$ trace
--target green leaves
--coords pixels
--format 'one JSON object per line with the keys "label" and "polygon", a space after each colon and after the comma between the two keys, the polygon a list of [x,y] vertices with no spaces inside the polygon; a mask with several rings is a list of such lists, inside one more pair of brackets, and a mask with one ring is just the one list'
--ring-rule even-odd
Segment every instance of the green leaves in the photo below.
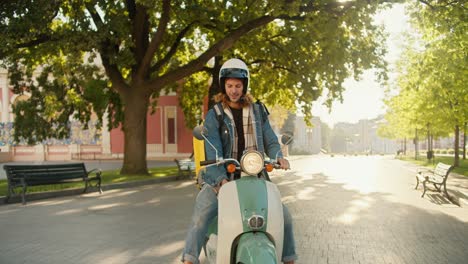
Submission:
{"label": "green leaves", "polygon": [[467,100],[468,89],[466,85],[467,81],[467,62],[468,52],[466,48],[468,43],[466,12],[462,12],[465,8],[462,3],[455,1],[449,3],[442,1],[426,1],[426,4],[415,2],[409,7],[413,26],[417,29],[421,39],[421,44],[413,40],[412,46],[408,46],[406,53],[400,63],[399,94],[390,100],[387,104],[390,110],[386,118],[396,131],[408,128],[426,128],[430,123],[431,132],[437,136],[444,136],[452,133],[456,125],[462,126],[468,119]]}
{"label": "green leaves", "polygon": [[[133,109],[148,104],[147,100],[139,104],[129,99],[148,100],[157,98],[162,91],[177,91],[189,126],[195,123],[200,111],[203,97],[207,92],[210,68],[209,60],[216,56],[243,58],[248,63],[252,74],[252,94],[270,105],[280,104],[291,110],[300,104],[306,120],[310,119],[312,105],[325,89],[329,91],[328,105],[335,97],[340,99],[344,80],[352,75],[357,79],[364,69],[373,68],[384,70],[382,33],[371,22],[371,16],[382,4],[382,0],[360,1],[204,1],[130,0],[125,1],[93,0],[50,1],[39,0],[2,3],[0,7],[0,60],[8,69],[16,94],[27,93],[31,98],[15,107],[17,135],[34,141],[50,137],[62,137],[68,134],[66,123],[72,118],[86,124],[93,112],[100,117],[106,110],[113,127],[123,120],[124,132],[140,138],[146,134],[137,125],[145,122],[134,122]],[[123,171],[145,171],[139,165],[144,158],[145,142],[141,141],[132,155],[124,155],[133,159]]]}

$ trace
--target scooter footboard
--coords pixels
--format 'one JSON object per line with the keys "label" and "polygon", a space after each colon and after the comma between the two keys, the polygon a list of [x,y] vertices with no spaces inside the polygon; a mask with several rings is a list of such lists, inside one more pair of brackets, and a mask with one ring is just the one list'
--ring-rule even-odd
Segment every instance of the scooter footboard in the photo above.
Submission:
{"label": "scooter footboard", "polygon": [[273,243],[265,233],[261,232],[249,232],[241,235],[238,241],[236,253],[236,263],[249,264],[277,264],[277,258],[276,249]]}

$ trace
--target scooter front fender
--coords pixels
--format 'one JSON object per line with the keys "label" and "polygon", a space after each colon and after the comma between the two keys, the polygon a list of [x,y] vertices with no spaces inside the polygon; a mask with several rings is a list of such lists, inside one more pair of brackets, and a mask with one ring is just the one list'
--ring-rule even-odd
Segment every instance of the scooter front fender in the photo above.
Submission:
{"label": "scooter front fender", "polygon": [[275,245],[272,242],[266,234],[262,232],[249,232],[241,235],[238,241],[236,253],[236,263],[249,264],[276,264],[278,263]]}

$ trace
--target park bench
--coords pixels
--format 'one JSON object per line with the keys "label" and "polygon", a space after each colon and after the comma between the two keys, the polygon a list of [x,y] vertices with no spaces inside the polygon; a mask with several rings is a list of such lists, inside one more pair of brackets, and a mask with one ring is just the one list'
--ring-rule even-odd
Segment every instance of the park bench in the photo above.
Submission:
{"label": "park bench", "polygon": [[195,169],[195,164],[193,160],[191,159],[174,159],[175,163],[176,162],[178,169],[178,176],[181,177],[187,177],[191,179],[193,178]]}
{"label": "park bench", "polygon": [[[94,187],[97,187],[100,193],[102,193],[101,184],[101,171],[98,169],[87,171],[84,163],[66,163],[62,164],[50,164],[28,165],[4,165],[4,170],[6,171],[8,186],[8,194],[5,200],[6,203],[15,192],[15,188],[22,188],[21,195],[23,205],[26,201],[25,195],[28,187],[31,186],[61,184],[66,183],[83,181],[86,185],[82,193],[86,192],[89,186],[94,186],[90,183],[95,182]],[[91,178],[91,174],[94,174]]]}
{"label": "park bench", "polygon": [[433,184],[433,185],[439,193],[442,187],[444,188],[444,193],[449,200],[450,198],[447,192],[446,183],[448,177],[450,172],[453,168],[453,166],[449,165],[439,162],[436,166],[434,170],[424,169],[418,169],[416,176],[417,183],[415,189],[419,188],[418,187],[420,182],[422,182],[424,189],[421,197],[425,197],[424,196],[427,190],[427,184]]}

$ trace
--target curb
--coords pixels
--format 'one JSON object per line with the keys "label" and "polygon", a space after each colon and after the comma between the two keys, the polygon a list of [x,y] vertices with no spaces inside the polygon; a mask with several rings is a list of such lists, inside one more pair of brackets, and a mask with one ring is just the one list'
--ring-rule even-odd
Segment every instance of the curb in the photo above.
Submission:
{"label": "curb", "polygon": [[[114,189],[126,188],[130,188],[153,184],[175,181],[181,180],[185,180],[188,178],[177,176],[168,176],[160,178],[154,179],[135,181],[116,183],[101,186],[103,192]],[[69,189],[57,191],[52,191],[36,193],[26,193],[26,202],[59,197],[78,195],[83,194],[83,188],[75,188],[73,189]],[[18,203],[21,203],[21,195],[15,195],[9,198],[9,202],[5,203],[6,196],[0,196],[0,205],[6,205]],[[88,187],[87,193],[98,191],[96,187]]]}

